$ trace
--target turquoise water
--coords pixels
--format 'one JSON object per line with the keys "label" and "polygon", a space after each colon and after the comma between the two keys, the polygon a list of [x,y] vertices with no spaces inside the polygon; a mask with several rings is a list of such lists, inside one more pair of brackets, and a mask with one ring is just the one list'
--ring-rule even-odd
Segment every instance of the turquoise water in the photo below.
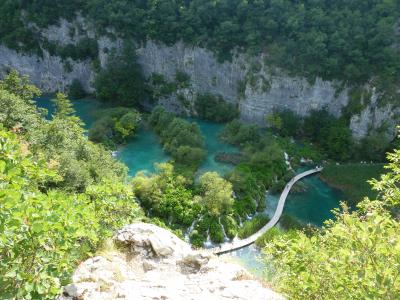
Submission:
{"label": "turquoise water", "polygon": [[[129,167],[129,175],[134,176],[138,171],[155,172],[155,163],[167,162],[170,158],[163,150],[155,134],[150,130],[146,128],[141,128],[135,137],[125,145],[121,146],[117,153],[117,157]],[[233,168],[233,165],[216,162],[213,157],[219,152],[238,152],[237,148],[221,142],[217,137],[223,128],[223,124],[218,124],[197,119],[190,118],[189,121],[196,122],[199,126],[205,138],[205,146],[207,153],[206,159],[198,171],[198,175],[208,171],[213,171],[224,174]],[[85,124],[85,128],[88,130],[95,120],[97,114],[104,106],[99,102],[93,99],[85,99],[72,102],[76,111],[76,115],[80,117]],[[49,95],[36,99],[37,107],[48,109],[48,118],[50,118],[54,110],[51,100],[53,97]]]}
{"label": "turquoise water", "polygon": [[[296,218],[303,223],[310,223],[317,226],[321,226],[324,221],[333,217],[331,210],[339,206],[342,195],[341,193],[330,188],[315,175],[301,180],[307,187],[306,191],[297,193],[290,193],[286,201],[284,212]],[[164,153],[162,148],[155,135],[150,129],[142,128],[134,138],[127,144],[121,147],[118,151],[117,157],[129,167],[129,173],[132,177],[139,171],[143,170],[149,172],[153,172],[155,163],[168,161],[170,157]],[[221,142],[218,137],[224,125],[205,121],[197,119],[189,118],[188,120],[198,124],[205,138],[205,145],[207,152],[207,158],[198,171],[199,174],[209,171],[215,171],[221,174],[225,173],[232,169],[232,165],[215,162],[213,157],[219,152],[238,152],[237,148]],[[260,251],[253,246],[236,251],[232,254],[248,269],[256,275],[261,275],[266,266],[259,260],[260,256]],[[84,121],[87,130],[95,120],[96,114],[102,107],[100,103],[92,99],[74,101],[73,104],[78,116]],[[266,213],[272,216],[275,210],[278,201],[279,195],[273,195],[269,194],[266,196],[267,206]],[[38,106],[49,110],[49,117],[53,110],[52,105],[50,101],[51,97],[43,97],[37,100]]]}
{"label": "turquoise water", "polygon": [[[317,174],[300,180],[306,187],[306,191],[295,193],[292,192],[288,195],[283,212],[294,217],[304,224],[311,224],[317,226],[322,226],[323,222],[334,217],[331,211],[335,208],[339,207],[339,203],[343,198],[343,194],[339,191],[331,188],[318,178]],[[232,255],[244,266],[250,271],[257,276],[261,276],[268,267],[260,260],[261,254],[259,250],[254,247],[249,247],[233,252]],[[271,217],[274,213],[279,199],[280,194],[266,194],[267,208],[265,213]]]}
{"label": "turquoise water", "polygon": [[168,161],[170,158],[163,150],[160,144],[157,139],[157,136],[150,130],[142,128],[134,138],[127,144],[121,147],[118,151],[117,157],[129,167],[129,175],[134,176],[138,171],[152,172],[156,171],[155,170],[154,164]]}
{"label": "turquoise water", "polygon": [[[96,118],[96,114],[102,107],[101,103],[94,99],[81,99],[83,100],[74,101],[72,102],[75,110],[76,110],[76,115],[79,116],[85,125],[85,129],[89,129],[91,125],[92,125]],[[47,109],[48,113],[47,117],[50,118],[54,110],[53,104],[52,104],[51,100],[55,97],[48,95],[36,99],[37,107]]]}
{"label": "turquoise water", "polygon": [[216,162],[214,159],[215,155],[220,152],[234,153],[239,152],[237,148],[226,143],[221,142],[218,137],[220,133],[223,129],[224,125],[198,119],[192,118],[188,118],[187,120],[192,122],[196,122],[199,126],[201,131],[205,138],[205,146],[207,153],[206,159],[199,169],[197,174],[202,174],[209,171],[213,171],[217,172],[222,175],[233,169],[233,165],[224,163]]}

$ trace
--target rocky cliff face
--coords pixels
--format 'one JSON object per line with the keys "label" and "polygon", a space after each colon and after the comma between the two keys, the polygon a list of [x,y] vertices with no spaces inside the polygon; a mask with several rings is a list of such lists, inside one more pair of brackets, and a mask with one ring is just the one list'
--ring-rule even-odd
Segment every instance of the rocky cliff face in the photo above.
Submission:
{"label": "rocky cliff face", "polygon": [[263,286],[255,280],[240,266],[223,260],[216,257],[207,255],[191,250],[190,246],[168,231],[151,224],[137,223],[125,227],[114,236],[114,242],[119,246],[119,250],[109,251],[84,262],[78,267],[73,276],[73,283],[65,287],[58,300],[89,299],[109,300],[114,299],[133,299],[137,300],[146,299],[200,300],[207,299],[211,300],[216,299],[283,300],[282,296]]}
{"label": "rocky cliff face", "polygon": [[[180,91],[188,101],[189,107],[183,105],[178,99],[176,94],[160,99],[160,104],[173,111],[179,112],[194,113],[190,108],[193,103],[197,93],[209,93],[222,96],[225,100],[235,104],[239,107],[243,120],[260,124],[264,124],[266,115],[276,110],[289,109],[300,115],[306,115],[312,110],[326,109],[335,116],[340,116],[342,110],[349,102],[348,92],[346,88],[338,89],[338,83],[317,79],[311,83],[303,78],[293,77],[286,74],[281,70],[270,67],[264,56],[250,57],[243,55],[234,55],[232,61],[220,63],[210,51],[199,47],[189,46],[179,42],[169,47],[149,40],[145,45],[141,45],[137,51],[139,61],[143,68],[145,75],[149,76],[154,73],[161,74],[167,79],[172,81],[177,71],[182,71],[190,75],[190,87]],[[45,52],[43,57],[18,53],[0,45],[0,75],[10,68],[16,68],[22,73],[29,75],[35,83],[47,92],[66,89],[73,79],[79,79],[87,91],[92,91],[92,83],[95,74],[89,61],[78,62],[68,61],[73,70],[66,68],[66,62]],[[352,117],[351,128],[355,136],[359,138],[367,134],[369,128],[378,128],[385,121],[389,120],[389,130],[393,130],[397,114],[393,114],[391,105],[380,106],[371,104],[360,114]],[[61,44],[75,43],[80,39],[86,36],[94,38],[95,34],[82,18],[78,17],[73,24],[61,19],[59,26],[53,26],[41,31],[43,38]],[[102,66],[106,63],[108,50],[121,47],[122,42],[118,39],[112,40],[106,37],[97,37],[99,48],[99,59]],[[71,36],[71,32],[76,32],[75,36]]]}

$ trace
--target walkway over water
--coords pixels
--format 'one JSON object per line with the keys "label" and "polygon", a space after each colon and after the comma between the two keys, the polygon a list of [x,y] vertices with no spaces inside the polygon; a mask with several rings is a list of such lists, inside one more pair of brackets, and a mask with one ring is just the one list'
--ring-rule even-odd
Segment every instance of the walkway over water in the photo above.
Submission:
{"label": "walkway over water", "polygon": [[205,251],[218,255],[230,252],[239,249],[243,248],[253,243],[262,235],[277,224],[282,214],[286,199],[292,187],[296,182],[305,177],[315,173],[321,172],[323,168],[319,167],[314,169],[306,171],[297,175],[288,182],[285,187],[279,199],[277,207],[275,212],[271,220],[263,227],[259,231],[245,239],[226,244],[224,244],[219,247],[212,248]]}

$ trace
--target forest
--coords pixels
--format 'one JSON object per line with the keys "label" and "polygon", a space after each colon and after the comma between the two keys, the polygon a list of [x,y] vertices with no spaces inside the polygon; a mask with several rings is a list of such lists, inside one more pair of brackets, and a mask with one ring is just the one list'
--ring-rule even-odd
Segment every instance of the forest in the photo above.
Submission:
{"label": "forest", "polygon": [[[23,21],[34,22],[37,26],[42,27],[57,23],[60,18],[72,20],[80,13],[93,23],[98,34],[107,34],[106,29],[110,26],[115,29],[115,34],[124,39],[132,39],[138,42],[153,39],[170,45],[180,40],[211,49],[222,60],[229,60],[236,50],[254,55],[261,52],[267,52],[267,63],[279,66],[293,74],[301,75],[313,80],[318,76],[327,79],[337,79],[350,84],[361,84],[373,79],[382,90],[386,90],[399,80],[400,63],[399,54],[394,45],[399,43],[398,37],[393,32],[400,16],[400,3],[395,0],[348,1],[312,0],[270,0],[254,1],[232,0],[177,0],[157,1],[139,0],[131,1],[115,0],[111,1],[99,0],[84,1],[42,0],[22,1],[4,0],[0,5],[0,41],[10,47],[26,51],[40,51],[40,38]],[[75,58],[90,58],[97,48],[96,43],[87,40],[70,50],[48,45],[54,53]],[[26,13],[22,21],[21,12]]]}
{"label": "forest", "polygon": [[[398,299],[400,295],[400,243],[399,232],[400,178],[400,142],[386,136],[385,124],[360,140],[353,138],[349,125],[352,113],[359,112],[365,86],[371,84],[387,99],[398,105],[395,95],[400,79],[399,33],[400,2],[396,0],[174,0],[111,0],[3,0],[0,4],[0,44],[21,52],[42,55],[44,50],[61,57],[68,70],[67,57],[77,61],[89,60],[94,71],[92,96],[104,106],[89,129],[77,115],[72,100],[89,96],[77,78],[67,88],[68,95],[58,92],[51,96],[51,113],[37,106],[35,100],[43,94],[27,77],[9,69],[0,81],[0,299],[54,299],[71,279],[72,273],[79,263],[96,254],[119,227],[138,221],[149,222],[168,229],[198,249],[209,243],[217,244],[252,235],[268,222],[266,194],[278,194],[301,167],[322,164],[326,167],[320,178],[345,192],[343,202],[334,211],[333,218],[320,226],[303,223],[288,213],[282,215],[279,225],[261,236],[256,243],[268,268],[262,276],[267,283],[290,299]],[[238,54],[255,56],[263,53],[267,67],[279,67],[292,76],[302,76],[312,83],[317,77],[336,82],[338,93],[346,85],[349,89],[349,104],[338,118],[324,109],[311,111],[308,116],[299,116],[288,110],[275,111],[265,116],[266,127],[245,123],[240,119],[239,104],[210,93],[194,93],[190,102],[182,92],[193,83],[189,75],[177,68],[169,79],[155,72],[146,79],[136,57],[135,48],[149,39],[171,45],[180,41],[212,50],[220,62],[228,61]],[[133,176],[128,176],[128,168],[111,154],[132,141],[143,128],[155,135],[162,151],[169,157],[168,161],[156,164],[154,172],[139,172]],[[157,105],[158,99],[172,95],[199,118],[223,126],[217,139],[238,150],[234,153],[218,153],[213,160],[231,164],[226,173],[200,171],[207,158],[206,138],[197,122]],[[43,39],[39,31],[59,22],[60,18],[74,20],[83,15],[95,33],[95,37],[85,37],[75,44],[60,45]],[[98,39],[101,35],[124,40],[120,51],[109,50],[107,63],[100,68]],[[298,184],[293,192],[304,191],[304,186]],[[71,36],[78,35],[85,29],[79,28]]]}
{"label": "forest", "polygon": [[[254,127],[235,122],[226,127],[222,137],[242,147],[245,159],[225,179],[213,172],[204,173],[196,182],[176,172],[172,163],[159,164],[154,174],[139,173],[132,180],[127,180],[126,167],[114,159],[102,145],[89,141],[80,119],[75,114],[71,103],[64,94],[57,94],[53,101],[54,109],[50,119],[45,119],[46,112],[37,108],[32,99],[40,94],[39,90],[30,84],[27,78],[12,72],[0,84],[0,124],[0,185],[0,254],[1,258],[0,289],[4,299],[53,299],[70,280],[72,272],[79,262],[95,253],[113,232],[125,224],[140,220],[168,227],[181,237],[185,228],[196,219],[197,223],[190,236],[193,246],[202,246],[208,231],[215,242],[222,242],[224,238],[220,225],[224,225],[226,234],[232,239],[237,233],[242,238],[251,234],[269,220],[260,215],[238,228],[239,215],[256,209],[261,203],[254,203],[261,184],[269,185],[273,174],[286,173],[278,139],[266,144],[267,138]],[[376,198],[361,200],[351,212],[345,203],[335,211],[336,218],[326,222],[322,228],[300,226],[288,217],[281,218],[282,226],[269,231],[256,242],[263,250],[265,259],[271,267],[267,271],[275,273],[271,283],[274,288],[293,299],[331,298],[354,299],[377,298],[396,299],[400,293],[399,276],[399,223],[398,219],[399,199],[399,149],[388,154],[387,173],[380,178],[371,181]],[[178,122],[182,126],[193,127],[158,109],[152,119],[163,119],[168,123]],[[264,156],[270,153],[276,160]]]}

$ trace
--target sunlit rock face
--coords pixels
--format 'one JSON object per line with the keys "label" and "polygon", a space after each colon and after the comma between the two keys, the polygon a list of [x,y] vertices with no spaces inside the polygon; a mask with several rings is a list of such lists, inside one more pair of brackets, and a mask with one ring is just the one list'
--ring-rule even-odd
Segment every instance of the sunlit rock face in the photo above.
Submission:
{"label": "sunlit rock face", "polygon": [[[300,77],[290,76],[285,71],[269,66],[268,57],[263,54],[251,57],[243,54],[234,54],[230,61],[220,62],[212,52],[203,48],[178,42],[170,46],[150,40],[137,46],[137,57],[145,75],[149,76],[155,73],[163,75],[168,81],[173,81],[177,71],[183,71],[190,76],[190,86],[157,100],[169,111],[195,116],[194,102],[198,93],[209,93],[222,96],[225,100],[238,106],[243,121],[265,125],[265,116],[277,110],[289,109],[302,116],[309,114],[313,110],[325,109],[335,116],[340,116],[344,107],[349,103],[348,89],[337,82],[323,80],[319,78],[312,82]],[[93,85],[95,74],[92,61],[81,61],[63,60],[44,51],[43,56],[20,53],[0,45],[0,77],[12,67],[29,76],[33,82],[45,92],[66,91],[73,80],[78,79],[89,93],[94,91]],[[43,39],[62,45],[75,44],[81,39],[86,37],[95,38],[98,42],[98,58],[101,66],[105,66],[111,49],[121,49],[123,43],[121,39],[97,35],[82,17],[78,16],[74,22],[60,20],[59,24],[50,26],[37,32]],[[353,115],[350,128],[356,138],[361,138],[368,133],[369,128],[375,129],[387,122],[389,133],[394,133],[395,125],[399,118],[398,112],[393,112],[392,104],[374,105],[373,99],[365,99],[366,105],[362,112]],[[150,109],[152,104],[144,102],[143,106]],[[186,100],[184,104],[180,99],[183,95]],[[112,33],[112,29],[105,29]]]}
{"label": "sunlit rock face", "polygon": [[193,251],[190,246],[168,231],[151,224],[137,223],[125,227],[114,235],[114,241],[119,247],[119,251],[111,251],[87,260],[78,267],[73,276],[73,283],[63,288],[63,292],[58,298],[59,300],[86,299],[158,299],[195,300],[230,299],[273,300],[284,299],[282,296],[269,289],[264,287],[250,276],[241,266],[228,262],[216,257]]}

